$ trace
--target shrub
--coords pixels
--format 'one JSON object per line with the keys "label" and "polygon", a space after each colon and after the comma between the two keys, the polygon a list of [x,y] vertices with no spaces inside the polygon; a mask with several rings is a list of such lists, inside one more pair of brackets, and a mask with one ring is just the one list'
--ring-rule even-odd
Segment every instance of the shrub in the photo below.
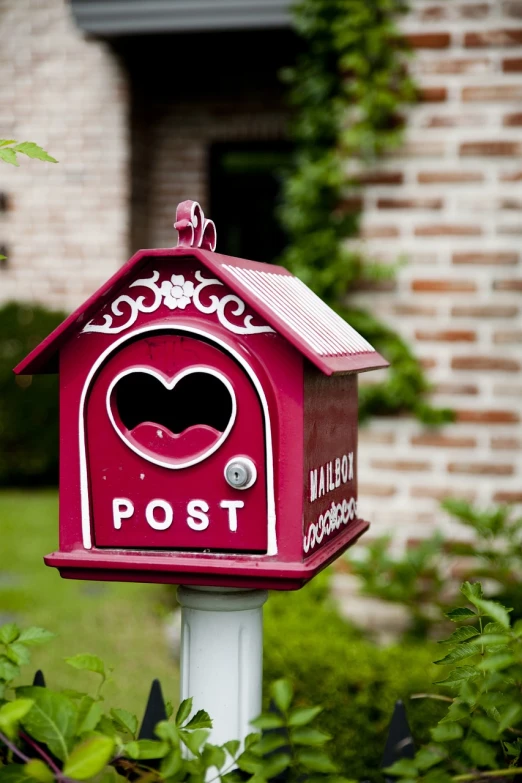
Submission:
{"label": "shrub", "polygon": [[400,698],[405,701],[413,735],[417,744],[429,738],[428,726],[435,724],[444,708],[443,702],[427,700],[407,701],[412,693],[437,690],[431,685],[440,673],[432,663],[436,655],[433,645],[380,648],[365,639],[339,616],[335,608],[325,597],[327,590],[327,576],[321,576],[296,594],[273,594],[265,606],[265,628],[264,673],[265,683],[286,675],[294,683],[297,703],[321,704],[325,709],[318,720],[319,726],[333,737],[330,747],[331,756],[347,779],[382,780],[379,770],[389,724],[395,701]]}
{"label": "shrub", "polygon": [[9,303],[0,308],[0,486],[56,484],[58,472],[58,389],[56,376],[30,376],[14,377],[12,368],[63,320],[64,315],[37,305],[16,303]]}

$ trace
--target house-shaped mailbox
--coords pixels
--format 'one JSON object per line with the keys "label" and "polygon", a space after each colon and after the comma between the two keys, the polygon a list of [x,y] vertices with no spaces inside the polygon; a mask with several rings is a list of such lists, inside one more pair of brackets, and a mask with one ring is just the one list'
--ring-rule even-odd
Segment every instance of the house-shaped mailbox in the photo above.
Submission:
{"label": "house-shaped mailbox", "polygon": [[357,373],[387,366],[386,361],[352,328],[286,269],[214,253],[215,229],[196,202],[183,202],[176,213],[180,244],[176,248],[139,251],[81,307],[68,318],[15,369],[17,374],[60,373],[60,549],[44,559],[68,578],[284,589],[297,589],[351,545],[369,526],[357,516]]}

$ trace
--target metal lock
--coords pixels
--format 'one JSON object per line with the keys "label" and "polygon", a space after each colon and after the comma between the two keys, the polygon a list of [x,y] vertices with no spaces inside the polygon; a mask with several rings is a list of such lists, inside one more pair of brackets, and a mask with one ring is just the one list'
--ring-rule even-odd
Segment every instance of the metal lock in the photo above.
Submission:
{"label": "metal lock", "polygon": [[230,486],[236,489],[242,490],[250,488],[255,482],[257,477],[257,470],[252,460],[244,457],[236,457],[229,461],[225,468],[224,475],[227,482]]}

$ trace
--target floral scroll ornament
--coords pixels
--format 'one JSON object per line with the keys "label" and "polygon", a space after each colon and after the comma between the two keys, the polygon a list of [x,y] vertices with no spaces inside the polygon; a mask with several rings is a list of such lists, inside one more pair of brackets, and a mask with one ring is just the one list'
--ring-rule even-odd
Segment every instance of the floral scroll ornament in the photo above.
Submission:
{"label": "floral scroll ornament", "polygon": [[194,284],[190,281],[185,281],[184,275],[172,275],[169,281],[162,282],[160,289],[163,299],[163,304],[171,310],[178,309],[185,309],[190,302],[194,292]]}

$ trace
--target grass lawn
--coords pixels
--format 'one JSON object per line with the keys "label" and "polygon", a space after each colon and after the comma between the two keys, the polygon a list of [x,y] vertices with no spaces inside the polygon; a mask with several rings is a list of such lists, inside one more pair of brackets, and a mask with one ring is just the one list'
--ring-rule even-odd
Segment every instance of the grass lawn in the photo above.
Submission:
{"label": "grass lawn", "polygon": [[42,668],[49,686],[55,688],[93,689],[98,680],[96,675],[76,671],[63,662],[63,658],[85,652],[95,653],[114,669],[113,679],[106,687],[105,696],[108,706],[119,706],[137,714],[141,719],[151,680],[157,676],[161,681],[165,698],[178,702],[178,667],[168,647],[164,629],[166,618],[161,599],[169,588],[158,585],[122,584],[61,579],[57,570],[44,565],[42,556],[58,548],[58,504],[57,491],[0,491],[0,623],[15,621],[21,626],[36,625],[44,627],[57,635],[53,641],[41,647],[35,647],[30,668],[24,672],[24,684],[31,678],[35,668]]}

